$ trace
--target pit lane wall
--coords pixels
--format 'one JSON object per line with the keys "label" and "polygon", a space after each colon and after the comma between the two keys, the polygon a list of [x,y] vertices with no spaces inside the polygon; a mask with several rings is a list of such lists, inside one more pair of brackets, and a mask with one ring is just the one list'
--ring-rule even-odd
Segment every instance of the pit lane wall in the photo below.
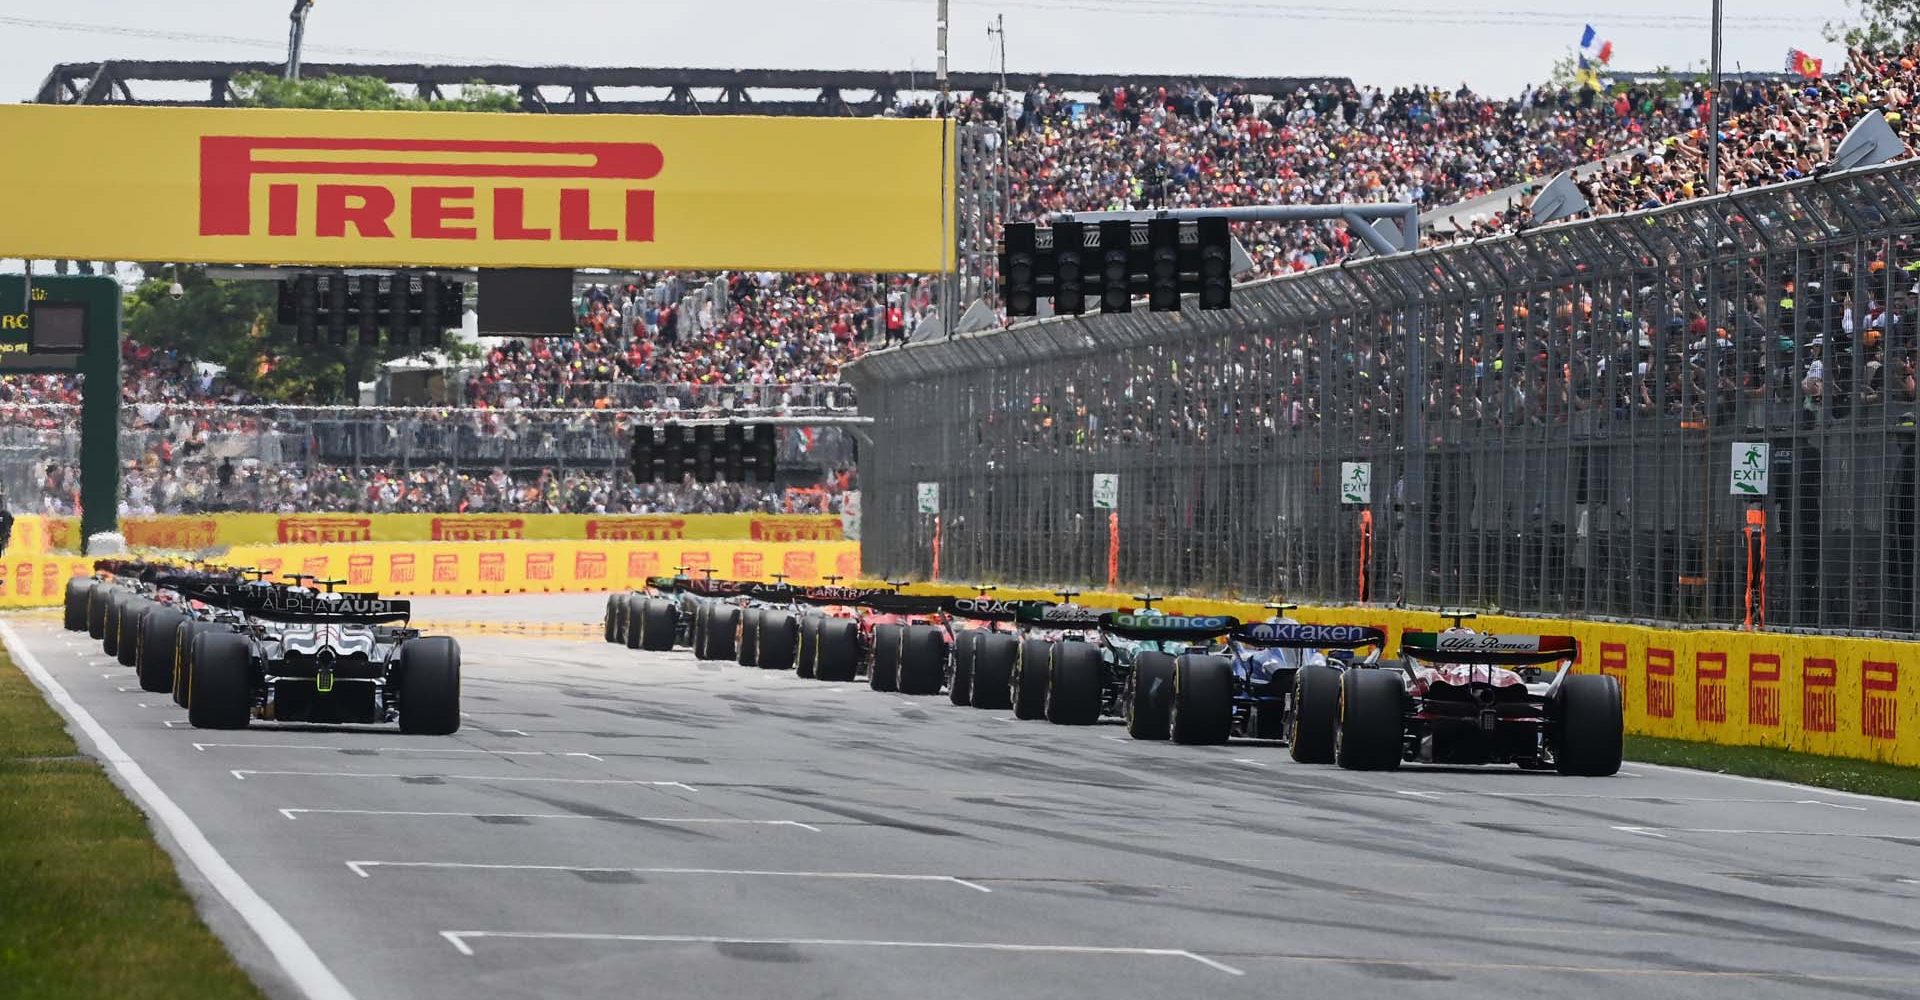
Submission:
{"label": "pit lane wall", "polygon": [[[826,542],[846,539],[839,514],[657,514],[617,515],[545,514],[364,514],[342,513],[292,514],[223,513],[219,514],[123,517],[119,527],[131,548],[173,551],[197,551],[256,545],[386,542],[456,542],[521,540],[655,541],[716,540],[775,542]],[[51,550],[78,550],[81,541],[78,517],[42,518]]]}
{"label": "pit lane wall", "polygon": [[[1721,744],[1771,747],[1920,767],[1920,642],[1712,630],[1674,630],[1608,623],[1483,615],[1470,624],[1487,632],[1572,634],[1581,645],[1576,671],[1614,675],[1622,685],[1629,733]],[[1301,608],[1288,613],[1306,623],[1378,626],[1389,634],[1388,655],[1396,655],[1405,631],[1431,631],[1449,624],[1435,613],[1364,607]],[[1179,598],[1156,602],[1161,609],[1179,613],[1235,615],[1243,620],[1260,620],[1271,613],[1257,604]],[[1088,606],[1125,607],[1139,603],[1126,594],[1083,594],[1075,600]],[[995,598],[1058,599],[1047,592],[1010,589],[995,591]],[[972,588],[917,585],[908,592],[973,595]]]}

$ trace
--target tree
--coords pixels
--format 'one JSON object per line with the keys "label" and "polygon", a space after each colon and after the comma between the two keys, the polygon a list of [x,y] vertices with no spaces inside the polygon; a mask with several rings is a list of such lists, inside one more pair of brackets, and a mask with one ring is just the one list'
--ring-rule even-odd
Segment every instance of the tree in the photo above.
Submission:
{"label": "tree", "polygon": [[1920,0],[1849,0],[1854,13],[1839,22],[1827,22],[1824,33],[1828,40],[1845,43],[1849,48],[1883,50],[1910,45],[1920,39]]}
{"label": "tree", "polygon": [[289,81],[271,74],[250,71],[234,77],[233,86],[241,105],[257,107],[343,110],[404,110],[513,112],[521,110],[520,102],[513,93],[476,81],[460,88],[455,97],[428,101],[404,96],[384,79],[367,76],[322,76]]}
{"label": "tree", "polygon": [[[233,383],[276,402],[353,402],[352,388],[367,376],[370,363],[418,354],[416,347],[383,341],[377,349],[361,349],[351,332],[348,347],[335,346],[324,338],[317,344],[299,344],[293,330],[275,325],[276,285],[270,282],[214,280],[199,267],[144,264],[145,281],[126,297],[125,323],[129,336],[143,345],[222,365]],[[328,76],[289,81],[264,73],[247,73],[233,79],[240,104],[258,107],[352,110],[519,111],[519,102],[511,93],[477,83],[461,88],[456,97],[431,101],[406,97],[378,77]],[[448,341],[440,349],[456,359],[471,356],[471,348]],[[176,273],[185,293],[177,301],[168,292]]]}

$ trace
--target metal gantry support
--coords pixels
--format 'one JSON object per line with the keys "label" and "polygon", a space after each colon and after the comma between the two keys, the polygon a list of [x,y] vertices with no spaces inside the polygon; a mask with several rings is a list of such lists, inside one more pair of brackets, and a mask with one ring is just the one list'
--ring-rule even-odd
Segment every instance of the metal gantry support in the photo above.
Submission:
{"label": "metal gantry support", "polygon": [[[1238,206],[1211,208],[1155,209],[1137,211],[1074,212],[1056,213],[1050,217],[1051,221],[1098,222],[1104,220],[1147,221],[1153,219],[1197,220],[1210,217],[1223,217],[1232,222],[1342,221],[1376,253],[1386,255],[1418,249],[1420,240],[1419,208],[1411,203],[1371,203],[1357,204]],[[1395,223],[1397,243],[1378,230],[1373,223],[1379,219]]]}

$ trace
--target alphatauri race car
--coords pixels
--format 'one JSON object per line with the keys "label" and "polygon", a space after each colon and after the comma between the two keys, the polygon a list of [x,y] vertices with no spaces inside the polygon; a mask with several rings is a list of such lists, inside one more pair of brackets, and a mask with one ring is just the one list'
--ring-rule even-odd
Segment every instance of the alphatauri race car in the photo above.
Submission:
{"label": "alphatauri race car", "polygon": [[[1623,712],[1619,683],[1612,676],[1572,673],[1579,646],[1571,636],[1483,633],[1460,626],[1472,613],[1446,613],[1456,624],[1443,631],[1406,633],[1400,649],[1405,662],[1399,670],[1358,666],[1339,673],[1332,725],[1334,761],[1348,769],[1393,769],[1405,762],[1463,765],[1512,763],[1527,769],[1554,769],[1565,775],[1615,775],[1622,760]],[[1324,699],[1303,698],[1324,714]]]}
{"label": "alphatauri race car", "polygon": [[401,732],[434,735],[453,734],[460,726],[460,649],[451,637],[427,636],[408,626],[410,603],[357,593],[317,593],[301,587],[272,587],[235,594],[231,608],[245,617],[240,625],[213,622],[193,634],[184,658],[186,699],[190,722],[195,728],[242,729],[254,720],[373,724],[398,721]]}

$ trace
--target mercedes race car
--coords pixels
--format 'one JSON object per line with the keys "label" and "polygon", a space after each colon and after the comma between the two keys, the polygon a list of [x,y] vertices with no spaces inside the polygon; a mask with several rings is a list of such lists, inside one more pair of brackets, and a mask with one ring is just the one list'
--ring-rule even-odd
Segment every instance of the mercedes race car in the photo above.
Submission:
{"label": "mercedes race car", "polygon": [[[1515,764],[1527,769],[1554,769],[1565,775],[1615,775],[1622,760],[1623,714],[1620,686],[1612,676],[1572,673],[1579,646],[1571,636],[1490,634],[1459,626],[1470,614],[1457,613],[1454,626],[1443,631],[1406,633],[1400,646],[1405,662],[1399,670],[1359,666],[1337,673],[1337,694],[1330,698],[1310,690],[1300,703],[1318,712],[1332,737],[1332,758],[1348,769],[1393,769],[1403,761],[1452,765]],[[1331,678],[1324,674],[1304,679],[1309,689]]]}

